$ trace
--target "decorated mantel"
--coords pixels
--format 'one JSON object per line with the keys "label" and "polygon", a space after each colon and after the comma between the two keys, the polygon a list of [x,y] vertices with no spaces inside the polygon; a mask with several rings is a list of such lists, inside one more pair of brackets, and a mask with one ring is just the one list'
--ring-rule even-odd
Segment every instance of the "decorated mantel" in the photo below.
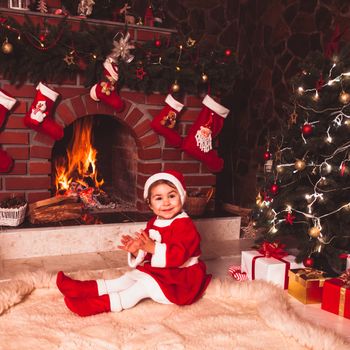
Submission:
{"label": "decorated mantel", "polygon": [[52,185],[55,170],[51,162],[53,145],[64,136],[65,128],[81,118],[90,115],[109,115],[129,129],[136,141],[137,149],[137,167],[134,186],[136,208],[146,210],[139,192],[147,176],[158,170],[174,168],[183,172],[191,191],[204,195],[215,185],[215,174],[223,169],[223,161],[217,153],[216,140],[230,111],[219,100],[232,91],[235,78],[239,71],[234,52],[229,48],[208,46],[191,38],[179,37],[174,30],[137,24],[93,20],[88,18],[88,9],[80,8],[84,15],[69,16],[63,11],[47,12],[42,2],[38,13],[2,9],[0,13],[0,24],[3,35],[2,51],[0,57],[1,88],[0,93],[0,122],[2,126],[0,137],[0,161],[1,181],[0,198],[6,200],[10,197],[24,197],[25,201],[31,203],[50,198],[56,192]]}

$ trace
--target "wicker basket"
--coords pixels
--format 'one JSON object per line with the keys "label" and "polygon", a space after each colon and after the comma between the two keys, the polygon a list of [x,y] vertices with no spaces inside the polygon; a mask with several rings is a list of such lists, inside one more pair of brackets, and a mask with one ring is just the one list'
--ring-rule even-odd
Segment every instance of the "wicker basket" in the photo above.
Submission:
{"label": "wicker basket", "polygon": [[212,187],[204,197],[192,196],[188,196],[186,199],[185,208],[187,213],[190,215],[194,216],[198,216],[202,215],[205,211],[207,204],[211,198],[214,191]]}
{"label": "wicker basket", "polygon": [[25,217],[27,205],[27,203],[26,202],[23,206],[16,208],[0,208],[0,225],[7,226],[17,226],[23,223]]}

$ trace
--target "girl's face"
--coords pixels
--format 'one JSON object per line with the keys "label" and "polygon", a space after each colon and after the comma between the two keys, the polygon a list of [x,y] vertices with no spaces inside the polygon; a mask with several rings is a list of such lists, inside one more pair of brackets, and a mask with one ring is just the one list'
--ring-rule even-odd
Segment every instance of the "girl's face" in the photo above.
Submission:
{"label": "girl's face", "polygon": [[174,188],[164,183],[153,186],[151,190],[149,201],[149,205],[153,212],[161,219],[170,219],[176,216],[182,209],[182,205],[180,197],[178,191]]}

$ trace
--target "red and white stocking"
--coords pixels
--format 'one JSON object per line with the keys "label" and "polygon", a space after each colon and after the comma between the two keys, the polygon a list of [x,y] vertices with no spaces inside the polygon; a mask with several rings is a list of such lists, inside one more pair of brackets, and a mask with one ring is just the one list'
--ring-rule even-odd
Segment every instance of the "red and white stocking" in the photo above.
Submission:
{"label": "red and white stocking", "polygon": [[181,148],[187,153],[193,157],[201,161],[213,172],[218,172],[222,170],[224,162],[223,159],[218,156],[217,151],[213,149],[212,142],[214,138],[218,135],[222,128],[224,120],[230,111],[226,108],[217,102],[208,95],[206,95],[202,102],[204,106],[200,112],[198,118],[191,127],[187,136],[183,141]]}
{"label": "red and white stocking", "polygon": [[94,85],[90,90],[90,97],[95,101],[101,101],[115,109],[117,112],[121,112],[124,108],[124,103],[118,94],[116,90],[116,84],[119,78],[117,65],[108,59],[106,59],[103,64],[104,68],[105,81],[102,81]]}
{"label": "red and white stocking", "polygon": [[[12,109],[16,102],[16,99],[11,96],[7,93],[4,90],[0,89],[0,129],[4,123],[5,118],[10,109]],[[0,172],[3,173],[8,172],[11,168],[13,164],[13,159],[8,155],[6,151],[0,149]]]}
{"label": "red and white stocking", "polygon": [[156,117],[151,121],[151,126],[156,132],[165,137],[167,141],[171,146],[176,147],[180,147],[182,141],[181,137],[176,129],[177,115],[182,109],[184,105],[176,100],[169,94],[165,100],[166,105]]}
{"label": "red and white stocking", "polygon": [[24,124],[28,127],[36,131],[47,135],[55,140],[58,140],[62,138],[64,133],[62,127],[53,120],[52,116],[52,112],[54,104],[59,95],[59,94],[40,82],[36,88],[37,92],[33,102],[29,110],[25,116],[24,120]]}

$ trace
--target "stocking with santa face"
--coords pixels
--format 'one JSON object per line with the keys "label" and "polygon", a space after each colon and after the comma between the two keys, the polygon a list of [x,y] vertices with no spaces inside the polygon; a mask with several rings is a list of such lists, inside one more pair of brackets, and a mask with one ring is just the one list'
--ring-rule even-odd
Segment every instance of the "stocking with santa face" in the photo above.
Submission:
{"label": "stocking with santa face", "polygon": [[187,136],[183,141],[181,148],[191,156],[201,161],[213,172],[221,172],[224,163],[223,159],[218,156],[217,151],[213,149],[212,143],[215,137],[218,135],[222,128],[225,119],[230,111],[228,109],[221,105],[208,95],[206,95],[202,102],[203,103],[203,107],[194,123],[191,127]]}
{"label": "stocking with santa face", "polygon": [[[7,113],[12,109],[16,102],[16,99],[11,96],[6,92],[4,90],[0,89],[0,128],[3,126]],[[3,173],[8,172],[11,168],[13,164],[13,159],[8,155],[6,151],[0,149],[0,172]]]}
{"label": "stocking with santa face", "polygon": [[37,92],[33,102],[29,110],[24,118],[24,124],[28,127],[38,132],[45,134],[56,140],[62,139],[64,133],[62,127],[53,120],[52,116],[52,112],[55,102],[58,98],[59,94],[42,83],[40,82],[36,88]]}

